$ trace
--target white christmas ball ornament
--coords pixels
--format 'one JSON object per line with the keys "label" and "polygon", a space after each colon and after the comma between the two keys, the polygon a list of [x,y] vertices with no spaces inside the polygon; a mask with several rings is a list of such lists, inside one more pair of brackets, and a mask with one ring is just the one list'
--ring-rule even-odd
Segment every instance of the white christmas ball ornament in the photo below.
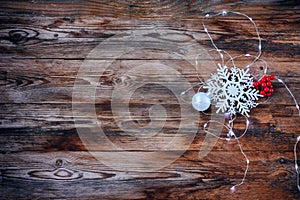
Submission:
{"label": "white christmas ball ornament", "polygon": [[199,92],[195,94],[192,99],[192,106],[198,111],[203,111],[207,110],[210,106],[211,102],[210,104],[210,98],[207,93],[201,92]]}

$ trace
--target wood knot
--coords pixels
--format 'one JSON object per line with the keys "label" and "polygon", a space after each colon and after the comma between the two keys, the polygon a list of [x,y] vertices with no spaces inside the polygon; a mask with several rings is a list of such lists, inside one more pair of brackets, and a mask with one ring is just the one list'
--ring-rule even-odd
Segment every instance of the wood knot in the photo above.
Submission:
{"label": "wood knot", "polygon": [[14,44],[23,44],[29,40],[34,38],[38,36],[39,33],[37,31],[30,29],[13,29],[8,32],[8,40]]}
{"label": "wood knot", "polygon": [[55,166],[58,167],[62,167],[63,163],[64,163],[62,159],[57,159],[55,163]]}
{"label": "wood knot", "polygon": [[73,172],[70,171],[65,169],[59,169],[52,175],[56,175],[55,176],[63,178],[72,177],[73,173]]}
{"label": "wood knot", "polygon": [[122,79],[119,77],[115,79],[115,83],[120,84],[122,83]]}
{"label": "wood knot", "polygon": [[78,179],[83,177],[83,175],[81,172],[75,171],[69,169],[63,168],[58,168],[60,169],[50,170],[34,170],[29,172],[28,174],[33,177],[41,179],[45,179],[62,180],[69,180]]}
{"label": "wood knot", "polygon": [[52,162],[53,166],[57,169],[58,168],[62,168],[67,166],[67,161],[65,159],[61,158],[56,158],[58,159],[54,159]]}
{"label": "wood knot", "polygon": [[116,86],[123,87],[129,86],[127,85],[132,84],[133,81],[130,79],[131,78],[126,76],[122,75],[124,76],[114,77],[112,81],[114,82],[112,83]]}

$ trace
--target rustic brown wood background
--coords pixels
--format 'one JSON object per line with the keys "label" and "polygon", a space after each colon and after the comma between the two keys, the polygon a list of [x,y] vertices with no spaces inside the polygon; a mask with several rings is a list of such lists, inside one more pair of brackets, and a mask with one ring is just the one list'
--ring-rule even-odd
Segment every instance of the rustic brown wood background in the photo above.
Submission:
{"label": "rustic brown wood background", "polygon": [[[199,36],[198,43],[211,49],[211,43],[202,31],[201,20],[205,12],[232,10],[242,12],[252,17],[258,25],[263,41],[263,58],[270,64],[269,72],[281,76],[300,102],[300,53],[300,7],[297,1],[226,1],[177,1],[173,0],[161,1],[154,1],[62,0],[53,0],[9,1],[1,0],[0,5],[0,60],[0,106],[0,199],[7,199],[300,199],[300,194],[296,186],[296,174],[294,170],[293,146],[299,133],[300,118],[291,98],[282,85],[275,83],[276,91],[270,102],[253,110],[250,119],[252,123],[248,132],[241,142],[250,160],[250,166],[246,181],[234,194],[230,193],[229,188],[242,179],[245,162],[235,142],[219,141],[206,158],[198,158],[198,152],[205,135],[201,128],[208,118],[203,116],[199,121],[199,131],[189,149],[177,160],[170,165],[156,172],[125,172],[111,169],[92,157],[82,143],[75,128],[72,113],[72,89],[78,70],[86,55],[102,41],[110,37],[132,29],[154,27],[180,31]],[[219,46],[233,54],[255,48],[256,40],[253,30],[245,18],[237,16],[227,20],[209,22],[211,33]],[[158,99],[140,100],[136,94],[130,104],[131,111],[137,118],[137,123],[147,123],[149,118],[147,113],[141,114],[146,107],[159,101],[166,107],[170,115],[164,129],[172,134],[172,130],[178,128],[178,106],[170,93],[166,92],[160,93],[157,86]],[[114,122],[110,109],[110,100],[106,92],[97,102],[98,113],[108,136],[112,141],[126,143],[129,137],[124,137]],[[158,53],[154,51],[143,54],[137,53],[118,61],[123,70],[130,69],[130,61],[147,62]],[[194,69],[186,67],[183,63],[177,63],[182,69],[182,73],[192,84],[198,81]],[[117,73],[104,79],[108,91],[113,90],[115,81],[122,82]],[[243,119],[237,121],[237,129],[243,129]],[[161,62],[168,62],[168,58],[162,58]]]}

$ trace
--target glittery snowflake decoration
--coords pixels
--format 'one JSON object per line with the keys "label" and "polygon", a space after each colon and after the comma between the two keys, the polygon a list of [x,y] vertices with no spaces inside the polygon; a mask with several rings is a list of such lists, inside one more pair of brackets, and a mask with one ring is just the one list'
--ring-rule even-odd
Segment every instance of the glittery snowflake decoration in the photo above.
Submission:
{"label": "glittery snowflake decoration", "polygon": [[210,79],[206,83],[204,88],[208,89],[212,101],[215,102],[217,109],[216,113],[223,112],[228,112],[232,117],[238,113],[249,117],[249,113],[251,108],[255,107],[259,104],[253,101],[258,100],[258,97],[262,97],[259,92],[253,85],[253,79],[250,74],[248,69],[245,70],[234,67],[229,70],[227,66],[222,67],[220,64],[216,74],[212,74]]}

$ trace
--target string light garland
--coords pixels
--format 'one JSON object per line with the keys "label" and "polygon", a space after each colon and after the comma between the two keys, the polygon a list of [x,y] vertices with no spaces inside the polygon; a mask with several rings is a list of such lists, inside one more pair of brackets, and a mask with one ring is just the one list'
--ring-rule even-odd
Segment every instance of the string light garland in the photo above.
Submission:
{"label": "string light garland", "polygon": [[[245,153],[239,140],[246,134],[250,124],[249,117],[250,110],[255,107],[268,101],[275,90],[272,81],[276,80],[284,86],[291,96],[300,115],[300,109],[297,100],[289,88],[281,79],[274,75],[267,75],[268,66],[266,61],[260,58],[262,51],[262,43],[258,28],[255,22],[247,15],[243,13],[231,11],[223,11],[214,15],[206,14],[202,22],[203,27],[214,49],[213,50],[217,52],[221,59],[221,63],[218,63],[217,73],[211,75],[207,81],[202,81],[199,74],[198,64],[198,59],[199,55],[196,56],[195,61],[196,70],[199,81],[200,82],[195,85],[200,87],[192,99],[192,106],[198,111],[207,115],[205,112],[213,102],[217,108],[216,113],[222,112],[226,117],[230,118],[228,123],[225,124],[215,120],[210,120],[205,123],[203,127],[205,133],[226,141],[236,141],[241,153],[245,159],[246,165],[243,177],[241,181],[231,187],[231,191],[235,192],[236,188],[244,183],[248,172],[250,161]],[[211,17],[225,16],[229,14],[242,16],[250,21],[254,28],[256,33],[258,42],[257,47],[258,55],[243,54],[233,57],[226,51],[219,48],[215,43],[205,23],[206,20]],[[233,125],[237,115],[242,115],[246,121],[246,126],[244,132],[238,138],[233,129]],[[223,126],[228,132],[226,137],[222,137],[208,130],[208,127],[212,122]],[[263,74],[259,77],[256,75],[249,72],[252,65],[259,61],[263,63]],[[300,136],[299,136],[294,146],[294,151],[295,169],[297,177],[297,187],[300,192],[299,177],[299,168],[297,162],[297,146],[300,140]],[[236,67],[235,60],[241,57],[248,57],[254,59],[243,68]],[[193,86],[180,94],[185,95],[187,91],[193,89]],[[260,98],[266,98],[266,101],[255,102]],[[201,88],[207,90],[207,92],[200,92]],[[229,62],[234,67],[228,68]],[[229,59],[225,60],[225,56],[229,56]]]}
{"label": "string light garland", "polygon": [[299,174],[299,168],[297,162],[297,146],[300,140],[300,135],[299,137],[298,135],[297,140],[294,146],[294,156],[295,164],[295,168],[297,179],[297,187],[300,192]]}

